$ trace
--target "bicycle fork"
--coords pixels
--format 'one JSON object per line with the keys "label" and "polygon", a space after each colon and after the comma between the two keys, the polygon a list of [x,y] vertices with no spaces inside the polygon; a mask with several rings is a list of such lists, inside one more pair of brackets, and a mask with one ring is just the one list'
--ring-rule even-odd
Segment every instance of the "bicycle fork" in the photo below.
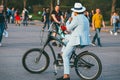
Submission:
{"label": "bicycle fork", "polygon": [[38,63],[42,55],[41,53],[39,56],[35,58],[35,63]]}
{"label": "bicycle fork", "polygon": [[[42,55],[41,53],[39,56],[35,58],[35,63],[38,63]],[[43,53],[43,49],[42,51],[39,52]]]}

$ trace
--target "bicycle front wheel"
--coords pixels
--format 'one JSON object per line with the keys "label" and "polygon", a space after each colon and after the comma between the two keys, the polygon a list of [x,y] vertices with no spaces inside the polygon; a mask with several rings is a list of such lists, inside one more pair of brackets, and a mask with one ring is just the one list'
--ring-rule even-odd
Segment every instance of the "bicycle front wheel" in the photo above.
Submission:
{"label": "bicycle front wheel", "polygon": [[95,80],[101,75],[102,69],[102,65],[100,59],[94,54],[90,52],[86,51],[87,52],[80,53],[75,60],[75,70],[78,76],[83,80]]}
{"label": "bicycle front wheel", "polygon": [[40,73],[44,71],[48,68],[50,61],[50,59],[47,53],[41,49],[37,48],[33,48],[35,49],[31,49],[29,50],[23,55],[22,62],[23,65],[26,70],[32,73]]}

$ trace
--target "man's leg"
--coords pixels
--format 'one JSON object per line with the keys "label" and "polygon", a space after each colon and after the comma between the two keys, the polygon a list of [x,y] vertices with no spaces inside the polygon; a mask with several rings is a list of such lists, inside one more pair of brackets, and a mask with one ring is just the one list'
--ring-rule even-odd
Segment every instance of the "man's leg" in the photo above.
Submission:
{"label": "man's leg", "polygon": [[95,30],[96,33],[95,34],[92,41],[92,45],[95,46],[96,46],[95,42],[97,38],[97,31]]}
{"label": "man's leg", "polygon": [[2,46],[2,42],[1,44],[3,35],[4,29],[4,25],[1,24],[0,27],[1,25],[0,30],[0,46]]}
{"label": "man's leg", "polygon": [[[59,25],[57,23],[53,23],[54,28],[55,32],[52,34],[55,38],[57,36],[58,30]],[[52,45],[55,46],[57,46],[57,44],[55,40],[54,39]]]}
{"label": "man's leg", "polygon": [[48,30],[49,30],[50,24],[50,23],[51,22],[47,21],[48,26]]}
{"label": "man's leg", "polygon": [[100,38],[100,34],[101,28],[97,28],[99,29],[96,29],[97,34],[97,38],[98,46],[102,47],[100,46],[102,46],[101,43]]}
{"label": "man's leg", "polygon": [[0,44],[2,40],[2,33],[0,33]]}
{"label": "man's leg", "polygon": [[43,32],[46,26],[46,22],[45,22],[43,27],[42,30]]}
{"label": "man's leg", "polygon": [[62,54],[64,66],[64,78],[68,78],[70,73],[70,57],[72,53],[72,51],[74,47],[74,46],[69,45],[69,42],[68,44],[65,48],[63,52],[63,56]]}
{"label": "man's leg", "polygon": [[113,26],[113,33],[117,32],[116,31],[116,23],[114,23]]}

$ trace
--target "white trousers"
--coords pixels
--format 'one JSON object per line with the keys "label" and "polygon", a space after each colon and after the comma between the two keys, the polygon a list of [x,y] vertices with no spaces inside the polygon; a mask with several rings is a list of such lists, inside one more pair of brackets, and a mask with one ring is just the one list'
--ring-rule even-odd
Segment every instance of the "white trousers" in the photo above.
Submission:
{"label": "white trousers", "polygon": [[63,57],[64,70],[64,74],[70,74],[70,57],[72,53],[74,46],[70,45],[69,41],[70,35],[67,35],[64,40],[63,42],[68,45],[64,46],[63,47],[61,51],[63,52],[62,59]]}
{"label": "white trousers", "polygon": [[63,53],[62,57],[63,57],[64,71],[64,74],[70,74],[70,57],[72,53],[74,46],[70,46],[68,41],[68,45],[67,43],[66,47],[64,47]]}

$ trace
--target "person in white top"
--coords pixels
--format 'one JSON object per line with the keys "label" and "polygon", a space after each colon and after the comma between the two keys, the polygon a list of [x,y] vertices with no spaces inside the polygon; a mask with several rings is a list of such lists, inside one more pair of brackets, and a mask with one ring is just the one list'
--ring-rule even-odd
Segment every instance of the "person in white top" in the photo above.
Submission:
{"label": "person in white top", "polygon": [[109,34],[113,34],[114,32],[114,35],[117,35],[117,32],[118,22],[120,19],[117,13],[115,12],[113,12],[113,14],[111,18],[111,25],[113,26],[113,30],[109,32],[111,33]]}
{"label": "person in white top", "polygon": [[28,11],[25,7],[22,12],[22,15],[23,25],[26,26],[28,25],[27,20],[28,22]]}

